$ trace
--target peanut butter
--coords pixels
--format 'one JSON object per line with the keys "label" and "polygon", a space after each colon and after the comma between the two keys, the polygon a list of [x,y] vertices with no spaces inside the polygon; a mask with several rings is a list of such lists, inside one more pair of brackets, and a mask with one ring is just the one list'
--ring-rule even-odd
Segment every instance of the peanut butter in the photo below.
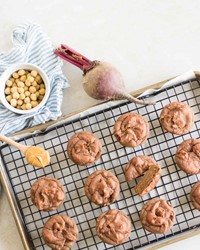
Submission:
{"label": "peanut butter", "polygon": [[26,157],[28,163],[36,167],[44,167],[48,165],[49,165],[50,161],[50,157],[49,152],[45,150],[42,148],[34,146],[30,146],[25,153],[25,157]]}

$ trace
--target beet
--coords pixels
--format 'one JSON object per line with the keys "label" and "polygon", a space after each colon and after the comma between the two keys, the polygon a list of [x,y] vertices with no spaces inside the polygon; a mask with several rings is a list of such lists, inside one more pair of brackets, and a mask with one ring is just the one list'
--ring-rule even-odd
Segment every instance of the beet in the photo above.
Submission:
{"label": "beet", "polygon": [[100,100],[119,100],[126,99],[132,102],[144,105],[149,105],[156,104],[153,102],[140,100],[134,97],[126,91],[123,79],[119,71],[115,67],[110,64],[106,62],[96,60],[92,61],[75,51],[66,45],[61,44],[61,48],[56,49],[55,52],[58,56],[78,67],[83,71],[83,87],[87,94],[93,98]]}

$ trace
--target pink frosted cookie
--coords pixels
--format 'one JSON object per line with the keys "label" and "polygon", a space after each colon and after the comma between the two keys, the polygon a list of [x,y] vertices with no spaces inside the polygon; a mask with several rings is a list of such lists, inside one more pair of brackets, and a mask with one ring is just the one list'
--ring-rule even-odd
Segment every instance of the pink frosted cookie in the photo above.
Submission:
{"label": "pink frosted cookie", "polygon": [[93,134],[89,131],[80,131],[82,132],[78,132],[72,136],[68,142],[67,149],[68,154],[70,159],[77,164],[82,165],[80,166],[89,165],[93,163],[100,158],[102,151],[102,146],[99,139]]}
{"label": "pink frosted cookie", "polygon": [[65,194],[63,186],[61,182],[56,179],[52,177],[42,177],[35,181],[32,186],[30,192],[31,199],[34,205],[36,205],[39,210],[46,211],[51,211],[56,210],[59,206],[63,204],[65,198]]}
{"label": "pink frosted cookie", "polygon": [[114,132],[113,132],[116,138],[123,146],[130,147],[135,147],[143,143],[147,138],[149,134],[149,127],[148,123],[145,118],[138,114],[133,112],[129,112],[122,115],[118,118],[114,126]]}
{"label": "pink frosted cookie", "polygon": [[126,166],[125,171],[125,177],[127,181],[131,181],[142,175],[145,171],[149,169],[149,166],[154,165],[156,165],[156,163],[154,159],[149,156],[141,155],[139,156],[133,157],[128,163]]}
{"label": "pink frosted cookie", "polygon": [[55,215],[48,219],[46,223],[45,223],[42,231],[42,235],[45,242],[52,250],[69,250],[77,240],[78,238],[78,230],[77,226],[73,220],[69,217],[65,215],[61,214],[59,215]]}
{"label": "pink frosted cookie", "polygon": [[176,157],[175,157],[177,165],[185,172],[189,174],[196,174],[200,173],[200,139],[191,138],[182,142],[179,146],[176,153]]}
{"label": "pink frosted cookie", "polygon": [[128,163],[125,169],[125,177],[127,181],[131,181],[144,174],[144,176],[142,176],[137,184],[134,188],[135,192],[141,196],[142,196],[150,192],[156,185],[160,179],[161,174],[161,170],[160,168],[154,160],[149,156],[141,155],[142,156],[137,156],[131,159]]}
{"label": "pink frosted cookie", "polygon": [[169,132],[174,134],[181,135],[188,133],[194,123],[194,114],[192,108],[185,103],[181,102],[172,102],[165,106],[162,111],[160,115],[160,121],[163,128],[164,129]]}
{"label": "pink frosted cookie", "polygon": [[200,211],[200,181],[199,181],[195,183],[191,190],[190,194],[190,198],[193,205],[196,209]]}
{"label": "pink frosted cookie", "polygon": [[142,209],[140,217],[143,227],[150,232],[160,234],[162,234],[169,230],[173,225],[175,221],[175,214],[174,210],[172,206],[168,201],[160,199],[161,198],[154,198],[145,203],[145,204]]}
{"label": "pink frosted cookie", "polygon": [[119,194],[120,190],[120,186],[119,182],[117,178],[112,172],[104,170],[97,170],[88,177],[85,184],[85,193],[89,200],[100,206],[105,206],[114,202]]}
{"label": "pink frosted cookie", "polygon": [[97,234],[101,240],[108,244],[115,245],[121,244],[126,241],[130,235],[131,231],[131,223],[129,218],[121,211],[117,209],[110,209],[112,210],[108,210],[100,215],[97,220],[96,225],[96,230]]}

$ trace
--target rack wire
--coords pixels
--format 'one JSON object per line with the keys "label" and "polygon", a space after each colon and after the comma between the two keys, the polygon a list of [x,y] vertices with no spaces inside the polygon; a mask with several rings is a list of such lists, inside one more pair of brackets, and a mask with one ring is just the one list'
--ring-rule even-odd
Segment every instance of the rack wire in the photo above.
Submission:
{"label": "rack wire", "polygon": [[[193,137],[199,139],[200,115],[200,111],[199,107],[200,99],[200,90],[198,80],[184,82],[178,85],[160,91],[155,95],[157,102],[156,106],[138,106],[132,103],[124,102],[103,110],[75,119],[53,127],[45,132],[32,135],[20,139],[19,142],[28,145],[35,145],[43,147],[50,152],[51,158],[51,164],[43,169],[38,169],[33,167],[26,162],[20,151],[7,145],[3,145],[0,152],[3,164],[2,168],[9,180],[10,192],[12,193],[19,209],[19,216],[27,232],[27,241],[31,242],[32,248],[37,250],[50,249],[45,245],[41,235],[42,227],[49,217],[58,213],[64,213],[74,219],[78,226],[79,230],[79,239],[72,249],[90,249],[94,250],[99,249],[114,249],[118,250],[127,249],[137,249],[190,230],[199,227],[200,213],[191,206],[189,195],[192,185],[199,179],[198,175],[189,176],[177,167],[175,161],[175,155],[177,147],[183,140]],[[132,190],[138,180],[129,183],[125,182],[124,171],[125,166],[130,159],[138,155],[147,155],[151,156],[155,159],[162,170],[162,176],[156,187],[148,194],[141,198]],[[132,225],[132,232],[130,237],[126,243],[117,246],[113,246],[103,243],[98,237],[95,230],[96,220],[100,213],[113,208],[117,208],[123,211],[130,218]],[[120,194],[116,202],[106,207],[99,207],[89,201],[85,195],[84,190],[84,183],[88,175],[98,169],[104,169],[112,171],[119,180],[121,188]],[[145,230],[140,223],[140,212],[145,202],[154,197],[159,197],[168,200],[172,203],[176,213],[176,221],[173,227],[166,234],[153,234]],[[148,120],[150,127],[150,135],[146,142],[135,148],[128,148],[124,147],[117,142],[113,135],[113,127],[118,117],[122,114],[130,111],[138,112]],[[39,178],[44,176],[52,176],[63,182],[67,197],[65,202],[58,210],[51,212],[45,212],[39,211],[32,203],[30,197],[30,189],[32,184]],[[103,153],[101,158],[93,165],[86,167],[76,165],[69,158],[66,151],[66,146],[69,139],[74,133],[83,130],[91,130],[100,140],[103,147]],[[182,136],[174,135],[163,131],[160,125],[159,118],[162,108],[167,104],[174,101],[183,101],[189,104],[192,108],[195,114],[195,124],[189,133]]]}

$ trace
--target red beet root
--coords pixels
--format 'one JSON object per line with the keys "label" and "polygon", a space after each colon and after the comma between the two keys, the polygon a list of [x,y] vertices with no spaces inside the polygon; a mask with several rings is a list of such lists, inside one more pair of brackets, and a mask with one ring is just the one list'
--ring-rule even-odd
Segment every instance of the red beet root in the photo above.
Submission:
{"label": "red beet root", "polygon": [[88,95],[96,99],[101,100],[117,100],[126,99],[132,102],[144,105],[156,104],[154,102],[150,102],[137,99],[128,93],[125,89],[124,82],[120,73],[117,69],[110,64],[106,62],[96,61],[91,61],[87,58],[65,45],[61,45],[61,47],[54,51],[58,56],[80,68],[83,72],[83,85],[84,89]]}

